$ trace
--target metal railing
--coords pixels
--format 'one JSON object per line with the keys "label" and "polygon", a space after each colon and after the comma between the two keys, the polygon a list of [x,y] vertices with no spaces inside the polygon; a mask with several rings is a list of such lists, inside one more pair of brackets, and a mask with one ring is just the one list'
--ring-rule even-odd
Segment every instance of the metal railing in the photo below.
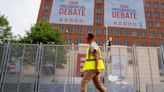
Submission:
{"label": "metal railing", "polygon": [[[78,92],[80,89],[80,85],[82,68],[84,64],[85,60],[85,53],[87,46],[59,45],[35,44],[0,44],[0,92]],[[116,46],[108,47],[102,46],[101,48],[105,65],[106,65],[106,70],[102,72],[102,76],[101,79],[104,84],[108,89],[108,92],[164,92],[164,46],[154,48],[150,47],[140,47],[132,46],[134,47]],[[91,81],[88,88],[89,92],[98,92]]]}

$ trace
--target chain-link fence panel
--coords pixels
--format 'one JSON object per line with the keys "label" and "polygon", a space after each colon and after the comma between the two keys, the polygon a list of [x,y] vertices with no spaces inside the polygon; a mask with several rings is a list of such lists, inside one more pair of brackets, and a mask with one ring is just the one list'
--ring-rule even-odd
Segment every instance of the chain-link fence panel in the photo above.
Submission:
{"label": "chain-link fence panel", "polygon": [[38,67],[38,61],[37,59],[39,58],[38,53],[39,55],[38,51],[39,53],[39,45],[24,45],[23,50],[23,54],[21,66],[21,71],[19,83],[20,83],[18,87],[19,87],[18,92],[34,92],[35,89],[34,89],[36,81],[36,75],[39,74]]}
{"label": "chain-link fence panel", "polygon": [[[38,44],[40,45],[26,44],[1,44],[0,47],[0,69],[1,67],[0,74],[1,92],[75,92],[80,91],[80,85],[82,77],[83,67],[86,60],[86,50],[88,45],[81,45],[75,46],[71,45],[67,46],[61,45],[62,46],[56,45],[46,45]],[[100,46],[102,53],[102,58],[104,62],[106,68],[101,74],[101,80],[108,89],[109,92],[164,92],[163,86],[164,78],[164,47],[157,48],[141,47],[135,47],[114,46],[110,47]],[[89,82],[88,89],[89,92],[99,92],[94,86],[92,81]]]}
{"label": "chain-link fence panel", "polygon": [[39,83],[39,92],[64,92],[66,89],[66,87],[69,83],[69,78],[71,77],[69,72],[70,70],[70,53],[71,53],[70,50],[69,46],[63,46],[47,45],[43,45],[43,49],[41,61],[41,69]]}
{"label": "chain-link fence panel", "polygon": [[6,57],[7,59],[6,55],[9,53],[7,53],[8,49],[7,46],[8,48],[8,44],[0,44],[0,90],[2,90],[2,85],[4,77],[6,64]]}
{"label": "chain-link fence panel", "polygon": [[[149,68],[149,71],[146,71],[150,74],[148,76],[143,79],[147,80],[146,83],[146,92],[164,92],[164,87],[163,89],[164,83],[163,85],[164,79],[164,60],[163,55],[164,55],[163,51],[163,47],[162,46],[159,48],[147,48],[147,51],[149,59],[149,66],[148,64]],[[146,82],[142,80],[142,77],[141,79],[143,82],[145,84],[144,82]],[[142,83],[141,85],[143,85]]]}
{"label": "chain-link fence panel", "polygon": [[104,60],[106,65],[105,78],[105,83],[107,86],[109,92],[136,92],[136,86],[134,80],[135,80],[134,75],[135,77],[134,73],[135,75],[134,67],[135,69],[134,61],[135,63],[133,52],[133,48],[121,47],[105,47],[103,51]]}
{"label": "chain-link fence panel", "polygon": [[23,53],[23,47],[25,46],[19,45],[10,45],[9,50],[9,54],[7,60],[7,67],[5,71],[6,72],[3,85],[2,90],[2,92],[17,92],[18,88],[18,85],[20,77],[20,69],[22,61]]}
{"label": "chain-link fence panel", "polygon": [[9,47],[9,49],[7,59],[7,65],[5,71],[5,76],[1,91],[2,92],[35,92],[33,90],[34,85],[33,85],[35,81],[34,78],[35,74],[32,72],[35,72],[31,70],[36,67],[32,66],[35,64],[37,56],[37,49],[38,47],[34,45],[25,45],[11,44]]}

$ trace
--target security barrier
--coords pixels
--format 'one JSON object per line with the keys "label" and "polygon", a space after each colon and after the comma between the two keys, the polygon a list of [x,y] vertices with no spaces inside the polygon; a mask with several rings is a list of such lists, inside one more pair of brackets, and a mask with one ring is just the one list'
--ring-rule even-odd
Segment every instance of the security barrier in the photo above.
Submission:
{"label": "security barrier", "polygon": [[[85,45],[80,45],[76,46],[70,45],[58,45],[36,44],[0,44],[0,92],[79,92],[80,88],[80,85],[82,70],[85,60],[85,53],[87,46]],[[108,89],[108,92],[164,92],[164,46],[158,47],[140,47],[132,46],[134,47],[118,46],[112,46],[110,47],[102,46],[101,49],[103,53],[103,58],[106,68],[102,73],[101,80]],[[88,92],[98,92],[91,81],[88,87]]]}

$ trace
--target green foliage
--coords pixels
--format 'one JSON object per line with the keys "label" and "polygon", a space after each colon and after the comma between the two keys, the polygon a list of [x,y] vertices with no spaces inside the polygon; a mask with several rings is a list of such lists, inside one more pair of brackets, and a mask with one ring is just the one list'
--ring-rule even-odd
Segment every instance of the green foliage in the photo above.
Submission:
{"label": "green foliage", "polygon": [[56,68],[64,68],[63,64],[66,64],[67,59],[66,61],[66,56],[67,50],[66,52],[67,47],[61,46],[52,46],[46,45],[48,46],[44,46],[43,59],[43,65],[47,65],[48,64],[53,65],[54,68],[56,65]]}
{"label": "green foliage", "polygon": [[11,32],[11,26],[10,26],[8,21],[6,17],[4,15],[0,15],[0,27],[3,27],[3,31],[2,40],[3,43],[6,43],[10,40],[12,43],[14,41],[14,37]]}
{"label": "green foliage", "polygon": [[22,38],[19,39],[22,39],[18,42],[23,43],[30,43],[37,44],[41,42],[44,44],[49,44],[51,43],[56,44],[52,46],[50,45],[42,45],[44,46],[43,55],[43,65],[53,65],[53,67],[56,66],[58,68],[64,68],[63,64],[66,64],[66,54],[67,52],[65,48],[63,47],[58,46],[56,47],[55,45],[62,45],[64,42],[62,38],[61,32],[57,29],[53,27],[52,26],[52,25],[46,22],[40,22],[38,23],[31,27],[31,28],[30,32],[27,32],[26,36]]}
{"label": "green foliage", "polygon": [[19,42],[24,43],[39,43],[41,42],[45,44],[52,43],[59,45],[60,43],[60,45],[63,44],[62,35],[61,37],[61,32],[57,29],[51,26],[52,25],[46,22],[40,22],[31,27],[31,31],[29,32],[27,32],[27,36],[20,40],[22,41]]}

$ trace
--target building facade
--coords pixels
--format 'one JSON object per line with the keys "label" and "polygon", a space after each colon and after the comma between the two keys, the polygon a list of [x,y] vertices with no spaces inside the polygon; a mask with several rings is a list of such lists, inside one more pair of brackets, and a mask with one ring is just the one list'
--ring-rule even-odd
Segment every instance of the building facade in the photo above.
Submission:
{"label": "building facade", "polygon": [[[107,30],[104,26],[104,0],[95,0],[94,5],[94,21],[93,26],[85,25],[80,25],[60,24],[53,24],[53,26],[60,29],[63,35],[63,37],[67,43],[72,43],[76,44],[81,43],[85,43],[86,41],[86,34],[90,32],[92,32],[96,34],[96,36],[95,41],[100,45],[102,45],[106,43],[106,36],[111,37],[113,38],[112,43],[114,45],[124,45],[131,46],[134,44],[136,44],[138,46],[147,46],[156,47],[161,45],[164,44],[164,0],[144,0],[144,5],[146,21],[146,29],[123,28],[108,27]],[[49,23],[51,12],[52,7],[53,3],[53,0],[42,0],[39,11],[38,18],[37,22],[42,21],[48,21]],[[105,31],[108,30],[108,32]]]}

